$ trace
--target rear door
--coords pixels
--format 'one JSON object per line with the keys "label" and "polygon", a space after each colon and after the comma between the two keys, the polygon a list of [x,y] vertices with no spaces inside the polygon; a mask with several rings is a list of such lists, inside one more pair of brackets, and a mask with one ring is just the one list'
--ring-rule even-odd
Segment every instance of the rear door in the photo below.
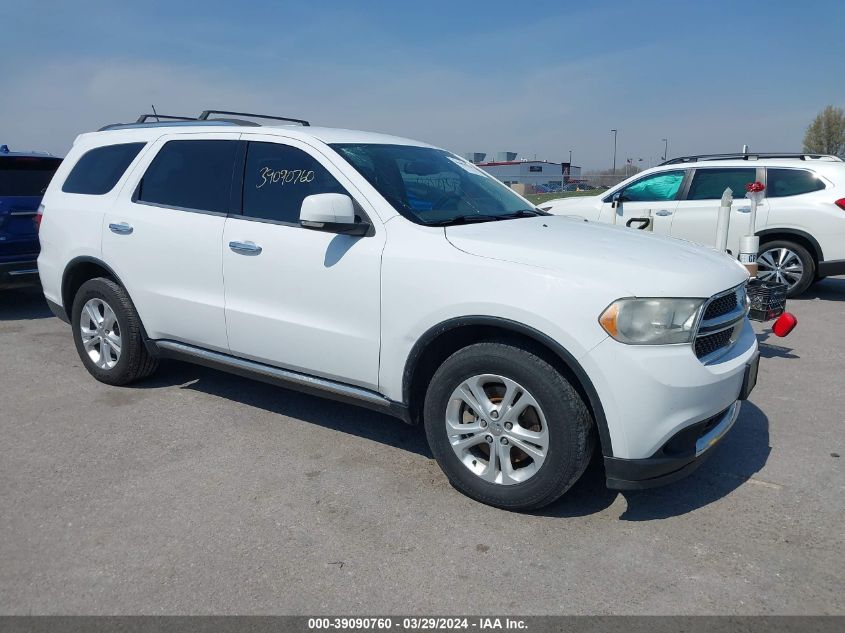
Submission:
{"label": "rear door", "polygon": [[[602,207],[600,221],[614,223],[615,213],[615,224],[625,227],[630,220],[634,228],[642,224],[635,219],[648,217],[650,211],[653,218],[653,232],[669,235],[672,218],[686,173],[684,169],[678,169],[649,174],[633,182],[624,188],[607,197]],[[614,203],[611,199],[618,196],[618,200]]]}
{"label": "rear door", "polygon": [[46,189],[53,175],[61,163],[61,159],[51,157],[31,156],[0,156],[0,263],[35,260],[39,251],[39,245],[35,221],[39,204]]}
{"label": "rear door", "polygon": [[[750,201],[745,198],[745,185],[762,179],[762,175],[758,176],[757,167],[699,167],[694,170],[685,197],[678,203],[671,226],[671,236],[710,246],[715,246],[717,219],[721,198],[725,189],[730,188],[734,195],[727,248],[734,254],[738,253],[739,237],[750,233]],[[768,203],[765,199],[758,207],[756,223],[758,230],[764,228],[768,211]]]}
{"label": "rear door", "polygon": [[112,208],[106,213],[103,230],[103,256],[127,287],[149,336],[155,339],[169,339],[222,351],[228,351],[223,301],[222,252],[222,236],[230,199],[235,158],[240,146],[238,133],[170,135],[160,138],[134,170]]}

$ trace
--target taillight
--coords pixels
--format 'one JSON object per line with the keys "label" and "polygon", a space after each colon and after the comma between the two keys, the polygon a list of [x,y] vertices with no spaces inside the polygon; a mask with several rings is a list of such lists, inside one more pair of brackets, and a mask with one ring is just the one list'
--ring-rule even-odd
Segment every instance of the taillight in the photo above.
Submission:
{"label": "taillight", "polygon": [[836,205],[842,209],[845,210],[845,198],[843,198],[836,201],[835,202]]}
{"label": "taillight", "polygon": [[44,208],[45,208],[43,204],[40,204],[37,210],[37,213],[34,220],[36,231],[39,231],[43,215]]}

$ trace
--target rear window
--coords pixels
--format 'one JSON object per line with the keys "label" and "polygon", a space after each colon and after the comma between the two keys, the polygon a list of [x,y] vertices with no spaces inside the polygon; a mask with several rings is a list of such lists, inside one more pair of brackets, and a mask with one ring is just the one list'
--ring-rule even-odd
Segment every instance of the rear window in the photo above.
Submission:
{"label": "rear window", "polygon": [[810,171],[801,169],[784,169],[768,168],[767,173],[767,183],[766,192],[768,197],[783,197],[803,194],[825,189],[825,184],[817,175]]}
{"label": "rear window", "polygon": [[56,170],[61,163],[61,159],[55,158],[20,156],[22,157],[0,157],[0,196],[42,196]]}
{"label": "rear window", "polygon": [[238,143],[234,140],[182,140],[167,142],[152,161],[140,183],[136,199],[140,201],[172,207],[224,213],[228,212],[235,155]]}
{"label": "rear window", "polygon": [[67,177],[62,188],[62,192],[92,195],[103,195],[112,190],[131,163],[146,143],[127,143],[105,146],[93,149],[87,152],[80,158]]}

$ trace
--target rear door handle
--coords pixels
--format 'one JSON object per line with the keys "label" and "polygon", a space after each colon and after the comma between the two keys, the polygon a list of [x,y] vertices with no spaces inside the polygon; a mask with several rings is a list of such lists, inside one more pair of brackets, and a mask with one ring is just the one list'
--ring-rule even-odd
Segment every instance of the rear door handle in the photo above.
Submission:
{"label": "rear door handle", "polygon": [[239,254],[252,256],[259,255],[262,251],[261,247],[250,241],[241,242],[239,241],[231,241],[229,244],[230,249],[234,252]]}
{"label": "rear door handle", "polygon": [[126,235],[131,234],[134,230],[132,226],[125,222],[118,223],[110,223],[109,228],[112,232],[121,235]]}
{"label": "rear door handle", "polygon": [[672,212],[668,210],[660,210],[655,213],[656,216],[658,216],[664,217],[672,215]]}

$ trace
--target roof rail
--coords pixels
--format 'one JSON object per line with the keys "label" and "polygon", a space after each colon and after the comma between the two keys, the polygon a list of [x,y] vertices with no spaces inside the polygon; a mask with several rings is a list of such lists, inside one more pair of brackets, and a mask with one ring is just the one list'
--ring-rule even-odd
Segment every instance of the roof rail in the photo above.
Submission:
{"label": "roof rail", "polygon": [[310,124],[307,120],[286,117],[239,112],[232,111],[210,110],[205,110],[199,115],[198,120],[202,121],[211,120],[230,120],[237,123],[237,120],[225,119],[210,119],[209,116],[215,114],[230,116],[242,116],[290,122],[299,124],[303,126],[310,126]]}
{"label": "roof rail", "polygon": [[173,120],[182,121],[192,121],[199,120],[195,117],[173,116],[169,115],[155,114],[141,114],[135,123],[143,123],[147,122],[147,119],[156,119],[157,122],[161,119]]}
{"label": "roof rail", "polygon": [[744,153],[708,154],[678,157],[665,161],[659,165],[669,165],[693,162],[708,161],[731,160],[754,160],[774,158],[796,158],[802,160],[822,160],[842,162],[842,159],[834,155],[814,153],[800,153],[778,152],[773,153],[763,152],[750,152]]}

